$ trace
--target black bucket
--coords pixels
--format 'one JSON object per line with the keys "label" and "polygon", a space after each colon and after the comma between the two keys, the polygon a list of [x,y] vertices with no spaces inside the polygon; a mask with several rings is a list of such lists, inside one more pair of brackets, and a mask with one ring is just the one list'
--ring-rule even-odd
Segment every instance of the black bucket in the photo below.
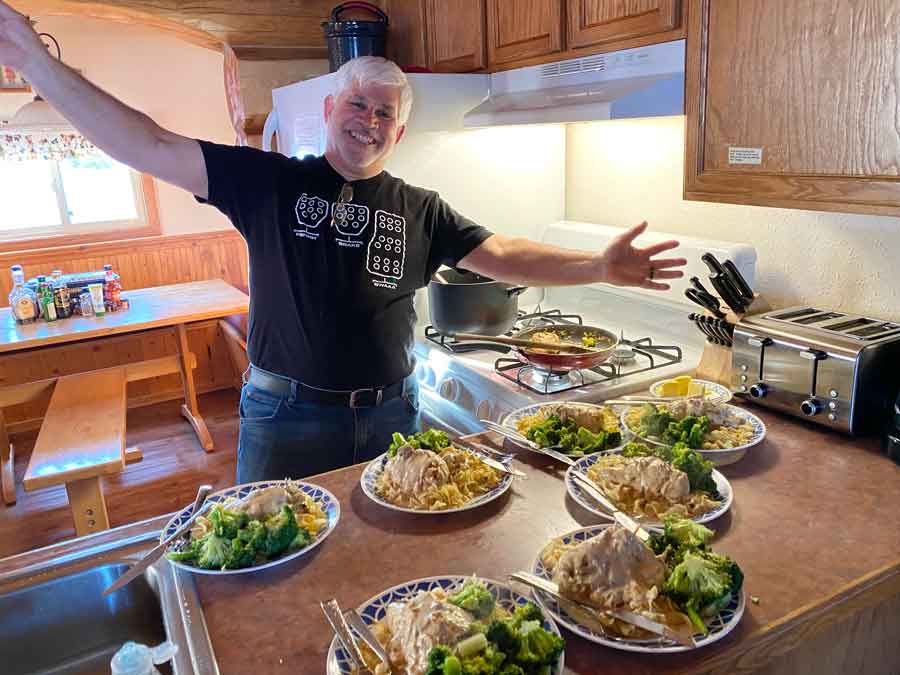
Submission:
{"label": "black bucket", "polygon": [[[332,9],[330,21],[322,22],[327,42],[329,54],[330,71],[335,72],[346,62],[360,56],[385,56],[386,39],[389,20],[387,15],[377,7],[367,2],[344,2]],[[339,15],[344,11],[350,9],[365,9],[380,17],[375,21],[349,20],[340,20]]]}

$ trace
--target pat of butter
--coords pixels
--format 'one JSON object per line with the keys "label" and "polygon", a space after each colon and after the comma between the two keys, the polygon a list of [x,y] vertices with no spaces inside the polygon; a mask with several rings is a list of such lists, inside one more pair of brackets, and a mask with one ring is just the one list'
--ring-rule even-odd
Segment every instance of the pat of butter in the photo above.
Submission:
{"label": "pat of butter", "polygon": [[681,384],[673,381],[665,381],[660,386],[659,391],[659,395],[663,397],[678,396],[683,395]]}
{"label": "pat of butter", "polygon": [[696,382],[691,382],[688,387],[687,396],[704,396],[706,388],[702,383]]}

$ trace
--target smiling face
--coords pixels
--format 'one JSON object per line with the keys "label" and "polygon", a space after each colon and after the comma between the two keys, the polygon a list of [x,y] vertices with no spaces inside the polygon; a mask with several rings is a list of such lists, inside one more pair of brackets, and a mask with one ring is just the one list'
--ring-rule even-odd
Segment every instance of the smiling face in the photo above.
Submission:
{"label": "smiling face", "polygon": [[406,128],[399,122],[400,100],[400,89],[395,86],[376,84],[355,83],[341,91],[338,95],[326,97],[324,111],[327,129],[326,157],[333,168],[348,180],[364,179],[378,175],[383,169],[386,162]]}

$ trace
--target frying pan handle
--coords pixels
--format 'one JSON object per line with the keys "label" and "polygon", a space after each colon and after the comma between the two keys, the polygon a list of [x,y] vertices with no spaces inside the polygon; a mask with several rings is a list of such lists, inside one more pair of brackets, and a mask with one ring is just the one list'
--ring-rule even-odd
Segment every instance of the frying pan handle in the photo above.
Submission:
{"label": "frying pan handle", "polygon": [[506,289],[506,293],[511,297],[519,295],[527,290],[529,288],[526,286],[514,286]]}

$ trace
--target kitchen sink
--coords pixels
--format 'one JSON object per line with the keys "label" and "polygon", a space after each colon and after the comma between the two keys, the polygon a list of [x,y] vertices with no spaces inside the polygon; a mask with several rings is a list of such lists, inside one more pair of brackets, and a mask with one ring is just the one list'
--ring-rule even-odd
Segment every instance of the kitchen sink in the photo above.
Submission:
{"label": "kitchen sink", "polygon": [[0,665],[3,675],[51,674],[56,675],[109,675],[110,658],[128,640],[153,646],[168,639],[180,648],[172,662],[158,667],[162,673],[176,675],[216,675],[218,670],[192,577],[161,560],[148,568],[145,573],[106,598],[102,591],[152,547],[156,534],[151,532],[125,541],[85,549],[0,576]]}

